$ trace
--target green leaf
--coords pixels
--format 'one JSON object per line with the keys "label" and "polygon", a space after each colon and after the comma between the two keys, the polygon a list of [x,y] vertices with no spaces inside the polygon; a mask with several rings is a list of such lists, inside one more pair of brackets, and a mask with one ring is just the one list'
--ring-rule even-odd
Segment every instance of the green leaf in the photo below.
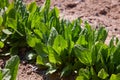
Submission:
{"label": "green leaf", "polygon": [[36,44],[42,41],[39,41],[41,40],[35,37],[35,36],[31,34],[32,35],[28,35],[27,38],[27,42],[30,47],[35,47]]}
{"label": "green leaf", "polygon": [[88,79],[87,79],[83,76],[77,76],[76,80],[90,80]]}
{"label": "green leaf", "polygon": [[35,50],[38,55],[37,58],[37,63],[40,64],[46,64],[44,63],[48,62],[48,53],[47,46],[46,45],[41,43],[37,43],[35,47]]}
{"label": "green leaf", "polygon": [[79,71],[79,75],[83,76],[87,79],[90,79],[90,72],[88,68],[84,69],[82,67]]}
{"label": "green leaf", "polygon": [[37,7],[37,6],[36,2],[32,2],[32,3],[28,5],[28,10],[31,12],[29,13],[34,13],[36,11]]}
{"label": "green leaf", "polygon": [[15,30],[17,29],[17,21],[11,18],[9,18],[8,17],[7,22],[8,27],[10,27]]}
{"label": "green leaf", "polygon": [[3,48],[4,47],[4,43],[0,41],[0,48]]}
{"label": "green leaf", "polygon": [[56,37],[58,34],[57,30],[53,27],[52,26],[50,33],[47,44],[52,46]]}
{"label": "green leaf", "polygon": [[77,40],[76,44],[83,45],[87,45],[88,43],[85,39],[85,35],[80,35],[79,39]]}
{"label": "green leaf", "polygon": [[88,68],[84,69],[82,67],[79,71],[79,75],[76,80],[89,80],[90,78],[90,72]]}
{"label": "green leaf", "polygon": [[44,62],[41,56],[39,55],[37,55],[36,64],[39,64],[44,65]]}
{"label": "green leaf", "polygon": [[59,10],[56,6],[54,9],[54,10],[56,17],[59,18]]}
{"label": "green leaf", "polygon": [[95,40],[98,41],[103,41],[104,42],[106,40],[108,33],[104,27],[100,27],[98,31],[97,29],[96,32],[95,37],[96,35]]}
{"label": "green leaf", "polygon": [[109,75],[103,68],[98,72],[98,77],[102,79],[106,79]]}
{"label": "green leaf", "polygon": [[68,47],[67,42],[61,35],[59,35],[55,38],[54,42],[53,47],[56,52],[60,55],[61,51],[62,51],[66,48]]}
{"label": "green leaf", "polygon": [[2,80],[3,74],[2,75],[2,70],[0,68],[0,80]]}
{"label": "green leaf", "polygon": [[14,2],[12,2],[8,7],[8,8],[6,12],[8,18],[10,18],[15,19],[16,17],[16,12],[14,4]]}
{"label": "green leaf", "polygon": [[54,51],[56,50],[52,49],[53,48],[49,46],[48,49],[49,54],[48,58],[49,56],[49,61],[54,64],[58,63],[61,64],[61,61],[59,55]]}
{"label": "green leaf", "polygon": [[2,25],[3,19],[1,15],[0,16],[0,27]]}
{"label": "green leaf", "polygon": [[111,58],[113,63],[117,65],[119,65],[120,63],[120,53],[119,55],[120,51],[120,42],[118,42],[118,43],[115,50],[112,54],[112,57]]}
{"label": "green leaf", "polygon": [[86,65],[91,65],[92,63],[92,59],[90,50],[87,49],[82,47],[83,46],[77,45],[74,46],[74,51],[76,55],[76,56],[79,60],[80,62]]}
{"label": "green leaf", "polygon": [[78,19],[74,21],[73,21],[72,34],[73,39],[76,41],[75,39],[78,37],[79,37],[79,33],[81,32],[81,27],[80,23],[81,25],[81,21],[82,20]]}
{"label": "green leaf", "polygon": [[8,35],[12,34],[12,32],[8,29],[4,29],[2,30],[3,32],[4,33]]}
{"label": "green leaf", "polygon": [[50,4],[51,0],[45,0],[44,5],[42,7],[41,11],[44,12],[48,13],[50,8]]}
{"label": "green leaf", "polygon": [[2,75],[3,73],[2,78],[1,80],[11,80],[12,75],[10,73],[10,69],[2,69]]}
{"label": "green leaf", "polygon": [[16,80],[17,73],[19,64],[20,61],[18,56],[16,55],[14,56],[12,56],[6,63],[5,67],[6,69],[10,69],[10,71],[11,79],[9,80]]}
{"label": "green leaf", "polygon": [[112,74],[110,78],[110,80],[120,80],[120,73],[116,74]]}
{"label": "green leaf", "polygon": [[90,24],[86,21],[85,22],[85,28],[87,29],[88,33],[91,33],[92,29]]}
{"label": "green leaf", "polygon": [[36,34],[41,38],[39,39],[43,39],[43,35],[41,31],[38,29],[34,29],[35,34]]}
{"label": "green leaf", "polygon": [[12,28],[14,30],[21,36],[23,36],[23,34],[18,31],[17,28],[17,20],[16,20],[12,18],[8,18],[6,24],[7,22],[8,27]]}

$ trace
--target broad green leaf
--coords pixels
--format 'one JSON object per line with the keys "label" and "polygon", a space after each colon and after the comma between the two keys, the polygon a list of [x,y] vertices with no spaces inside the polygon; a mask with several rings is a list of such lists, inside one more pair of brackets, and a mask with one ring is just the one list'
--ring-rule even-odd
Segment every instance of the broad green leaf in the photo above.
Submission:
{"label": "broad green leaf", "polygon": [[39,39],[43,39],[43,35],[41,31],[38,29],[34,29],[35,34],[36,34],[41,38]]}
{"label": "broad green leaf", "polygon": [[8,29],[3,29],[2,32],[8,35],[12,34],[12,32]]}
{"label": "broad green leaf", "polygon": [[10,27],[15,30],[17,29],[17,21],[11,18],[8,18],[7,23],[8,27]]}
{"label": "broad green leaf", "polygon": [[91,26],[86,20],[85,22],[85,27],[89,34],[90,32],[91,34],[92,30]]}
{"label": "broad green leaf", "polygon": [[38,55],[36,60],[36,64],[39,64],[44,65],[44,62],[41,56],[39,55]]}
{"label": "broad green leaf", "polygon": [[66,42],[67,40],[68,47],[67,47],[69,55],[71,54],[72,49],[74,46],[74,42],[72,40],[72,34],[71,36],[72,33],[70,25],[69,27],[66,27],[65,30],[64,34],[65,38]]}
{"label": "broad green leaf", "polygon": [[39,40],[41,39],[39,39],[34,36],[31,35],[33,34],[27,36],[27,42],[30,47],[35,47],[36,44],[42,41]]}
{"label": "broad green leaf", "polygon": [[118,43],[115,50],[112,54],[112,57],[111,58],[113,63],[117,65],[119,65],[120,63],[120,53],[119,55],[120,51],[120,42],[118,42]]}
{"label": "broad green leaf", "polygon": [[76,41],[76,38],[80,36],[79,35],[81,31],[81,27],[80,23],[81,25],[81,20],[79,19],[74,21],[73,21],[72,34],[73,39]]}
{"label": "broad green leaf", "polygon": [[60,13],[58,8],[56,7],[54,8],[56,16],[58,19],[59,17],[59,13]]}
{"label": "broad green leaf", "polygon": [[10,72],[10,69],[2,69],[2,79],[0,80],[11,80],[12,76]]}
{"label": "broad green leaf", "polygon": [[34,13],[36,11],[37,7],[37,6],[36,2],[32,2],[32,3],[28,5],[28,10],[31,12],[29,13]]}
{"label": "broad green leaf", "polygon": [[48,49],[49,54],[48,58],[49,56],[49,61],[54,64],[59,63],[57,64],[61,64],[61,61],[59,55],[54,51],[56,50],[52,49],[53,48],[49,46]]}
{"label": "broad green leaf", "polygon": [[50,8],[50,4],[51,0],[45,0],[44,4],[41,9],[42,12],[44,12],[48,13]]}
{"label": "broad green leaf", "polygon": [[61,35],[59,35],[55,38],[54,42],[53,47],[56,52],[60,55],[61,51],[62,51],[66,48],[68,47],[67,42]]}
{"label": "broad green leaf", "polygon": [[46,45],[41,43],[37,43],[35,46],[35,48],[34,48],[37,54],[38,54],[37,58],[37,62],[38,64],[42,64],[42,65],[47,63],[48,61],[48,53],[47,46]]}
{"label": "broad green leaf", "polygon": [[87,69],[83,69],[82,67],[79,71],[79,76],[75,79],[78,80],[89,80],[90,78],[90,71]]}
{"label": "broad green leaf", "polygon": [[106,63],[108,63],[109,58],[110,54],[109,53],[109,49],[107,45],[105,44],[102,45],[101,43],[102,48],[101,46],[100,52],[101,58],[101,62],[103,66],[103,68],[107,70],[107,66]]}
{"label": "broad green leaf", "polygon": [[11,18],[15,19],[16,15],[16,10],[15,9],[14,2],[12,2],[8,7],[7,11],[6,12],[8,18]]}
{"label": "broad green leaf", "polygon": [[90,80],[88,79],[83,76],[77,76],[76,80]]}
{"label": "broad green leaf", "polygon": [[52,26],[50,33],[47,44],[52,46],[56,37],[58,34],[57,30],[53,27]]}
{"label": "broad green leaf", "polygon": [[43,5],[40,10],[41,14],[44,18],[44,22],[46,23],[48,19],[50,7],[50,4],[51,0],[45,0],[44,4]]}
{"label": "broad green leaf", "polygon": [[0,16],[0,27],[2,25],[3,19],[1,15]]}
{"label": "broad green leaf", "polygon": [[0,41],[0,48],[3,48],[4,47],[4,43]]}
{"label": "broad green leaf", "polygon": [[80,35],[79,39],[77,40],[76,44],[83,45],[87,45],[88,43],[85,39],[85,35]]}
{"label": "broad green leaf", "polygon": [[95,41],[103,41],[104,42],[106,40],[108,33],[104,27],[100,27],[99,30],[96,30],[95,39]]}
{"label": "broad green leaf", "polygon": [[[42,28],[44,30],[45,27],[44,27],[44,23],[40,22],[41,19],[41,17],[38,15],[34,13],[29,16],[30,21],[31,20],[31,23],[30,24],[31,24],[31,27],[32,29],[37,28],[38,29],[38,28]],[[32,16],[31,16],[32,15]],[[43,28],[44,27],[44,28]]]}
{"label": "broad green leaf", "polygon": [[12,19],[14,18],[9,18],[8,17],[7,22],[8,27],[12,28],[14,30],[21,36],[22,36],[24,35],[20,33],[17,29],[17,20]]}
{"label": "broad green leaf", "polygon": [[120,80],[120,73],[116,74],[112,74],[110,78],[110,80]]}
{"label": "broad green leaf", "polygon": [[10,71],[11,79],[9,80],[16,80],[17,73],[19,64],[20,61],[18,56],[16,55],[14,56],[12,56],[6,63],[5,67],[6,69],[10,69]]}
{"label": "broad green leaf", "polygon": [[77,45],[74,46],[74,51],[76,55],[76,56],[79,60],[81,62],[86,65],[91,65],[92,63],[91,53],[90,50],[87,49],[82,47],[83,46]]}
{"label": "broad green leaf", "polygon": [[106,79],[109,75],[103,68],[98,72],[98,77],[102,79]]}

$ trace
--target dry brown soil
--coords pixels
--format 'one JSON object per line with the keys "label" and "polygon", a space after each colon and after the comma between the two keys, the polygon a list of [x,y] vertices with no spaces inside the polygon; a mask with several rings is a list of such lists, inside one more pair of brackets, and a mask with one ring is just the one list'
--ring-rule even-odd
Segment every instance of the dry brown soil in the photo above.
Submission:
{"label": "dry brown soil", "polygon": [[[60,18],[69,19],[69,20],[73,20],[79,17],[80,18],[84,21],[86,21],[86,20],[95,28],[100,27],[97,25],[104,25],[109,32],[108,37],[106,43],[108,43],[111,37],[114,35],[120,38],[120,0],[50,0],[52,1],[51,4],[51,8],[54,8],[52,7],[57,6],[60,10]],[[45,71],[38,70],[36,74],[36,70],[35,67],[37,67],[30,64],[25,64],[22,62],[19,67],[18,75],[17,80],[59,80],[61,80],[55,77],[56,75],[51,79],[50,78],[50,76],[45,76]],[[37,5],[42,5],[44,2],[44,0],[34,0],[39,4]],[[32,1],[33,0],[24,0],[25,3],[28,3]],[[67,80],[75,80],[71,78],[73,77],[71,77],[68,79],[64,79]],[[2,62],[1,60],[0,62]]]}

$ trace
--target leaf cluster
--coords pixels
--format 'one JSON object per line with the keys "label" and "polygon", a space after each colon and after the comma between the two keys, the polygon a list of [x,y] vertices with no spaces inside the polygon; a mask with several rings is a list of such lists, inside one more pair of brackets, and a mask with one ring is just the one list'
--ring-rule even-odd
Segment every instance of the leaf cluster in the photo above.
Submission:
{"label": "leaf cluster", "polygon": [[36,59],[36,64],[38,64],[44,66],[48,68],[47,74],[51,74],[58,71],[61,73],[60,77],[69,75],[74,73],[75,74],[79,76],[75,79],[78,80],[119,80],[120,74],[120,43],[118,39],[113,37],[110,42],[109,45],[106,45],[105,42],[108,33],[104,27],[100,27],[99,29],[93,29],[89,23],[85,22],[83,27],[80,25],[83,23],[81,19],[78,19],[71,22],[67,20],[61,19],[59,17],[59,12],[58,8],[54,7],[53,9],[50,9],[50,0],[46,0],[43,6],[42,7],[36,6],[38,5],[34,2],[30,3],[31,4],[25,5],[23,4],[22,0],[16,0],[11,3],[4,3],[6,4],[0,6],[0,48],[4,50],[5,46],[9,46],[8,53],[9,51],[10,55],[14,55],[19,53],[19,49],[25,47],[29,47],[33,50],[29,52],[28,52],[27,56],[28,60],[32,60],[32,58]]}

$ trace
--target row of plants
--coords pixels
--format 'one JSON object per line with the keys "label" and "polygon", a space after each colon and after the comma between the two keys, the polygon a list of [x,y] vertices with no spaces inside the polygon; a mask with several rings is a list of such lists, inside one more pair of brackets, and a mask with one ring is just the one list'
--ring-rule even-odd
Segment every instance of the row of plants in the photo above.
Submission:
{"label": "row of plants", "polygon": [[[58,8],[54,7],[53,9],[50,9],[50,0],[46,0],[43,6],[38,6],[35,2],[25,5],[22,0],[15,0],[9,4],[8,0],[4,0],[0,1],[0,47],[2,51],[1,53],[0,51],[0,56],[3,56],[10,55],[13,60],[10,59],[6,65],[5,69],[1,69],[0,76],[0,80],[4,79],[4,77],[2,77],[2,72],[4,76],[6,73],[10,80],[15,80],[16,78],[18,68],[17,68],[19,63],[19,59],[16,55],[20,54],[20,49],[25,48],[31,48],[26,51],[26,56],[25,57],[30,61],[34,59],[36,59],[36,64],[42,65],[43,66],[47,68],[47,70],[46,74],[51,74],[56,72],[60,72],[60,77],[67,76],[71,74],[75,74],[77,76],[75,80],[120,80],[120,42],[118,38],[113,37],[110,41],[108,45],[104,44],[108,33],[104,27],[101,27],[97,29],[93,29],[89,23],[85,22],[84,23],[84,27],[81,26],[82,22],[83,23],[81,19],[78,19],[71,21],[60,19],[59,15],[59,11]],[[14,63],[14,65],[9,65],[9,63],[12,64]],[[8,67],[6,66],[10,66],[10,68]],[[7,69],[7,74],[6,72]],[[11,74],[8,73],[10,72]],[[13,74],[14,71],[14,76]]]}

